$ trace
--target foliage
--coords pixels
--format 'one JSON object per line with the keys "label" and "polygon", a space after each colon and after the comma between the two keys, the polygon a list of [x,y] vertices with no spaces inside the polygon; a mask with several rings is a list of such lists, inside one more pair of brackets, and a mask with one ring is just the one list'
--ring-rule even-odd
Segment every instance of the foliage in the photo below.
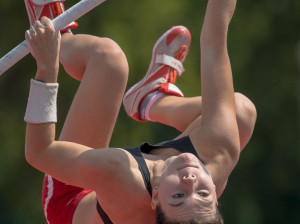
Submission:
{"label": "foliage", "polygon": [[[236,91],[245,93],[255,103],[258,113],[257,125],[253,137],[241,156],[239,164],[230,178],[227,189],[220,200],[221,209],[227,224],[297,223],[300,219],[300,184],[299,180],[300,162],[300,57],[297,65],[296,50],[300,42],[300,1],[294,0],[281,1],[277,0],[252,1],[239,1],[231,26],[228,40]],[[193,39],[190,53],[185,63],[186,73],[178,81],[178,85],[187,96],[200,95],[199,60],[199,37],[207,1],[190,0],[186,1],[172,0],[147,0],[143,1],[129,0],[109,0],[78,20],[79,28],[73,32],[109,37],[117,42],[127,55],[130,67],[129,87],[146,73],[151,57],[152,47],[157,38],[166,30],[174,25],[184,25],[190,29]],[[3,75],[0,79],[0,148],[2,155],[0,159],[0,197],[2,201],[0,208],[0,223],[16,224],[46,223],[43,215],[41,203],[41,185],[43,174],[30,167],[26,162],[24,156],[24,142],[25,124],[23,119],[28,93],[29,81],[35,73],[35,63],[31,56],[27,56]],[[128,118],[122,107],[112,140],[111,146],[134,146],[143,141],[158,142],[176,136],[177,131],[154,123],[138,123]],[[0,51],[1,57],[23,40],[25,31],[29,26],[23,2],[11,1],[0,1],[0,26],[2,31],[0,37]],[[67,76],[61,67],[60,83],[64,86],[60,89],[59,104],[59,120],[58,129],[60,129],[78,83]],[[69,0],[65,4],[67,9],[77,2]]]}

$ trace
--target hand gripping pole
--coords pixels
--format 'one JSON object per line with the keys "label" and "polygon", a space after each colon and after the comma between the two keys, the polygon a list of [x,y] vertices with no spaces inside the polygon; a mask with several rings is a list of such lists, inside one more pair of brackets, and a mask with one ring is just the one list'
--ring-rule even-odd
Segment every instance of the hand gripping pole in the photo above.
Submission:
{"label": "hand gripping pole", "polygon": [[[82,0],[76,4],[54,19],[52,21],[54,26],[56,30],[61,30],[73,21],[77,20],[79,18],[94,8],[102,3],[107,0]],[[0,59],[0,76],[11,67],[19,61],[28,54],[30,53],[30,51],[26,40],[23,41],[23,42],[18,45]]]}

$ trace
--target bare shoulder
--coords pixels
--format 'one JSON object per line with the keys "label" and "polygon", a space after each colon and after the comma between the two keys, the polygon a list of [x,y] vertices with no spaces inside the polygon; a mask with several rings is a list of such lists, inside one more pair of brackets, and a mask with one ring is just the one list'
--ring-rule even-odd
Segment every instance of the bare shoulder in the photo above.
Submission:
{"label": "bare shoulder", "polygon": [[[90,224],[98,224],[103,223],[102,219],[101,219],[96,207],[96,203],[100,201],[100,205],[105,212],[106,212],[110,219],[114,221],[114,223],[131,224],[138,224],[143,223],[147,224],[150,223],[154,223],[154,216],[153,212],[150,207],[150,200],[145,199],[142,201],[148,201],[147,206],[140,203],[141,200],[130,201],[124,202],[117,200],[117,203],[111,203],[115,201],[103,201],[103,195],[96,194],[96,192],[92,192],[81,200],[75,212],[73,219],[74,224],[83,224],[81,223]],[[137,214],[137,210],[139,211]]]}
{"label": "bare shoulder", "polygon": [[82,158],[83,164],[88,169],[93,170],[96,172],[103,172],[107,173],[107,171],[111,171],[123,169],[126,167],[128,170],[133,166],[135,165],[134,160],[134,159],[130,153],[125,150],[121,148],[103,148],[99,149],[95,149],[89,150],[81,154]]}
{"label": "bare shoulder", "polygon": [[[92,185],[96,182],[94,177],[101,177],[100,179],[105,178],[106,182],[111,181],[115,179],[120,176],[132,175],[132,172],[134,172],[138,166],[135,160],[132,155],[125,150],[120,148],[104,148],[100,149],[94,149],[86,151],[81,155],[81,170],[83,173],[83,175],[86,175],[91,178],[93,182]],[[95,188],[94,186],[91,187]]]}
{"label": "bare shoulder", "polygon": [[115,192],[112,196],[117,195],[120,191],[120,194],[125,194],[134,196],[134,194],[143,194],[147,195],[147,191],[144,184],[142,176],[139,170],[139,167],[134,157],[127,151],[123,149],[119,148],[107,148],[105,149],[95,149],[87,151],[82,154],[82,160],[80,169],[82,173],[80,174],[86,177],[85,183],[85,187],[93,190],[100,194],[101,192],[109,197],[109,192]]}
{"label": "bare shoulder", "polygon": [[[95,149],[89,152],[83,172],[88,176],[88,180],[92,188],[97,194],[97,199],[104,210],[113,221],[117,223],[127,223],[123,220],[131,220],[131,223],[141,223],[143,219],[143,215],[152,219],[151,198],[145,186],[144,181],[135,158],[126,150],[119,148],[110,148],[108,149]],[[136,209],[140,209],[141,207],[143,212],[141,217],[136,215]]]}

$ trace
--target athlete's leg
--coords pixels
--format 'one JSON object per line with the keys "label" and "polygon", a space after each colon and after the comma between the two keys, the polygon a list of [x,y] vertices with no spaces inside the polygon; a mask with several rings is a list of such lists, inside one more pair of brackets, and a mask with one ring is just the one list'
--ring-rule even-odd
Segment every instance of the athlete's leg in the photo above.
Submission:
{"label": "athlete's leg", "polygon": [[184,97],[178,97],[169,95],[165,95],[156,101],[152,106],[149,112],[149,115],[152,121],[158,122],[169,126],[173,127],[182,132],[198,117],[202,115],[202,97],[192,97],[188,98]]}
{"label": "athlete's leg", "polygon": [[82,223],[88,224],[97,223],[101,224],[102,222],[96,208],[97,197],[96,196],[96,192],[92,192],[86,196],[81,200],[76,209],[74,214],[72,224],[84,224]]}
{"label": "athlete's leg", "polygon": [[[185,98],[173,96],[165,96],[160,99],[154,103],[150,110],[150,118],[154,121],[162,123],[175,128],[183,132],[183,135],[188,135],[192,131],[199,126],[201,122],[202,108],[202,96],[197,97]],[[241,149],[243,149],[251,138],[254,128],[256,120],[256,110],[254,104],[247,97],[240,93],[235,93],[236,111],[236,117],[238,125],[241,144]]]}
{"label": "athlete's leg", "polygon": [[148,109],[152,103],[160,97],[162,92],[170,95],[183,96],[181,92],[174,84],[176,80],[176,76],[182,74],[184,70],[182,65],[188,53],[191,41],[190,33],[186,27],[180,26],[174,26],[163,34],[156,42],[154,45],[152,53],[152,59],[148,70],[145,76],[137,83],[128,90],[124,96],[123,102],[125,110],[130,117],[136,120],[141,121],[149,120],[148,115]]}
{"label": "athlete's leg", "polygon": [[75,96],[61,133],[60,140],[70,141],[96,148],[102,148],[108,146],[119,111],[122,99],[127,82],[128,72],[128,66],[126,58],[123,52],[117,44],[110,39],[97,37],[88,35],[75,35],[63,34],[62,41],[60,60],[67,72],[76,79],[81,80],[79,88]]}

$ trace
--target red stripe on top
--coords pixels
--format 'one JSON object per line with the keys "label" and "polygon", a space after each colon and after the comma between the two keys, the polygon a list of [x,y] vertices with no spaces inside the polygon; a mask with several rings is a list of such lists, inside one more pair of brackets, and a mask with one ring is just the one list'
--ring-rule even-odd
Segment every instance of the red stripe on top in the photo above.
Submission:
{"label": "red stripe on top", "polygon": [[169,35],[168,33],[167,39],[166,41],[167,45],[171,44],[174,39],[180,35],[184,35],[188,36],[189,39],[191,39],[191,37],[189,32],[187,32],[187,30],[182,27],[177,27],[176,29],[172,30],[172,31]]}

